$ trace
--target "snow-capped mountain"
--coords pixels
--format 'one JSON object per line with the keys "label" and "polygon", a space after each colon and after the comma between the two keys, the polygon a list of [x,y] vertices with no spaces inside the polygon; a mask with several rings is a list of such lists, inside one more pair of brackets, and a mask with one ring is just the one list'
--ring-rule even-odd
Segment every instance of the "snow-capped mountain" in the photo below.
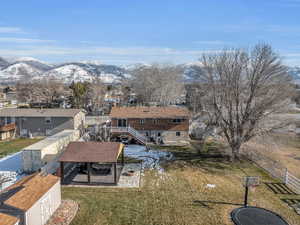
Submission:
{"label": "snow-capped mountain", "polygon": [[[94,61],[71,62],[53,65],[34,58],[28,57],[9,59],[0,58],[0,83],[14,83],[21,80],[36,80],[46,78],[53,78],[69,84],[73,81],[91,81],[98,78],[103,82],[109,84],[122,82],[121,81],[130,77],[135,68],[151,66],[148,64],[142,64],[140,63],[123,66],[101,64],[101,61],[94,60]],[[177,65],[183,72],[184,82],[190,82],[199,81],[199,74],[203,73],[202,64],[198,62],[194,62]],[[290,67],[289,72],[295,81],[295,83],[300,83],[300,67]]]}
{"label": "snow-capped mountain", "polygon": [[3,68],[7,67],[9,64],[6,60],[0,57],[0,70]]}
{"label": "snow-capped mountain", "polygon": [[27,80],[36,80],[46,78],[51,78],[62,81],[66,83],[70,83],[73,81],[80,82],[87,81],[91,81],[97,78],[101,79],[105,83],[114,83],[121,82],[123,78],[127,78],[130,76],[125,68],[113,65],[108,65],[102,64],[98,61],[73,62],[60,64],[56,65],[52,65],[30,57],[26,57],[24,58],[20,58],[7,60],[0,58],[0,83],[13,83],[25,78]]}
{"label": "snow-capped mountain", "polygon": [[188,82],[199,81],[200,76],[203,72],[202,65],[199,61],[199,63],[190,63],[179,65],[182,68],[183,72],[183,77],[185,82]]}
{"label": "snow-capped mountain", "polygon": [[12,64],[2,69],[2,75],[1,79],[3,80],[14,81],[12,80],[30,79],[34,77],[39,76],[43,73],[43,70],[41,70],[38,68],[29,64],[22,62],[18,62],[13,64]]}
{"label": "snow-capped mountain", "polygon": [[71,65],[66,65],[57,67],[48,71],[44,73],[41,77],[58,79],[59,80],[63,78],[63,80],[67,83],[71,83],[72,81],[79,82],[88,81],[92,81],[93,76],[87,71],[83,68],[77,65],[69,64]]}
{"label": "snow-capped mountain", "polygon": [[120,67],[112,65],[108,65],[100,64],[100,65],[89,63],[84,63],[80,62],[80,63],[74,62],[76,63],[67,63],[59,65],[43,74],[44,77],[53,77],[57,79],[61,79],[68,83],[74,81],[91,81],[97,78],[101,79],[105,83],[117,83],[128,76],[127,71]]}

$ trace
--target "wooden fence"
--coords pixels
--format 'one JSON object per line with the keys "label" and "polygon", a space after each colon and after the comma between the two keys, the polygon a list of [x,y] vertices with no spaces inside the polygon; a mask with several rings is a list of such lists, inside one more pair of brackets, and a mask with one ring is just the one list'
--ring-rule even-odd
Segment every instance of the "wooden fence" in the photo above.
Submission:
{"label": "wooden fence", "polygon": [[300,179],[298,178],[289,171],[288,170],[284,165],[279,162],[272,159],[255,151],[248,151],[243,153],[243,155],[254,163],[259,167],[266,171],[266,172],[274,178],[281,180],[283,183],[296,193],[300,195]]}

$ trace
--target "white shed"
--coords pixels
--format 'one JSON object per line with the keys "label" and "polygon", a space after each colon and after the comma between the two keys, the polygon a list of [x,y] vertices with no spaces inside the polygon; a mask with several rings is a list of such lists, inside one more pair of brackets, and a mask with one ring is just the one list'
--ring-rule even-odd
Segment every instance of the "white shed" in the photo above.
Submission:
{"label": "white shed", "polygon": [[50,162],[54,161],[56,158],[71,141],[75,141],[79,139],[80,135],[79,130],[64,130],[52,136],[46,138],[42,140],[23,149],[23,170],[26,172],[33,172],[37,171]]}
{"label": "white shed", "polygon": [[0,197],[2,204],[0,207],[1,212],[8,215],[17,217],[20,221],[20,224],[29,225],[44,225],[49,220],[53,213],[54,213],[61,203],[61,191],[60,180],[58,177],[51,175],[34,174],[29,176],[25,177],[6,189],[2,193],[1,191]]}

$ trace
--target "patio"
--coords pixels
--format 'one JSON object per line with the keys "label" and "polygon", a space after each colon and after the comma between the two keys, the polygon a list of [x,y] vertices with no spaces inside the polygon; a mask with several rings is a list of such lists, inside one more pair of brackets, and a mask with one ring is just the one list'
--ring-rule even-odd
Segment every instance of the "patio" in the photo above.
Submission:
{"label": "patio", "polygon": [[[66,149],[59,159],[60,162],[61,184],[66,185],[87,185],[91,186],[106,185],[117,185],[123,169],[124,165],[124,146],[122,143],[112,142],[70,142]],[[118,163],[119,156],[121,156],[121,163]]]}

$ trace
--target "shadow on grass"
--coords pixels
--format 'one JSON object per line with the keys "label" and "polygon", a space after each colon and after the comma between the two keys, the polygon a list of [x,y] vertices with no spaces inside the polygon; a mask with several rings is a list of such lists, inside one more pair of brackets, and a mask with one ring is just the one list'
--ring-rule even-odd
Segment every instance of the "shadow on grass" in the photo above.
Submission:
{"label": "shadow on grass", "polygon": [[296,204],[300,204],[300,199],[289,199],[283,198],[280,200],[287,204],[291,207]]}
{"label": "shadow on grass", "polygon": [[298,195],[283,183],[264,183],[268,188],[270,190],[275,194],[279,194],[292,195]]}
{"label": "shadow on grass", "polygon": [[197,200],[193,201],[193,204],[197,206],[206,208],[210,209],[214,209],[207,204],[223,205],[228,205],[239,206],[243,206],[243,204],[238,203],[226,202],[210,201],[206,201]]}
{"label": "shadow on grass", "polygon": [[238,170],[242,171],[244,167],[248,168],[250,166],[246,163],[247,161],[242,159],[235,162],[231,162],[230,157],[224,150],[224,146],[214,143],[206,143],[203,151],[198,152],[196,148],[192,146],[158,146],[157,149],[160,150],[167,151],[173,154],[174,157],[172,161],[166,162],[162,165],[166,170],[170,169],[179,168],[177,169],[188,167],[200,168],[212,174],[221,174],[225,172]]}

